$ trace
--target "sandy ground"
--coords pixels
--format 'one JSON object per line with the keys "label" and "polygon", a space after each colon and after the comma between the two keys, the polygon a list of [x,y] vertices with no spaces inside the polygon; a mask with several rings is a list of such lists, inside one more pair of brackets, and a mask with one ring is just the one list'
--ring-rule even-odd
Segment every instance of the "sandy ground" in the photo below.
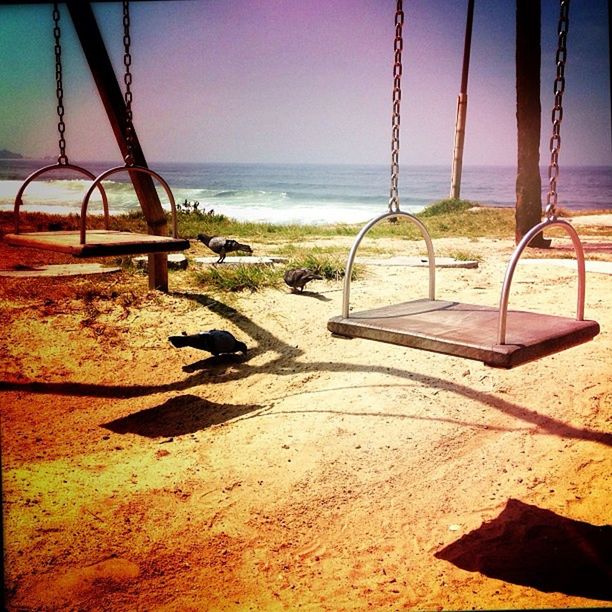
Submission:
{"label": "sandy ground", "polygon": [[[612,364],[612,275],[587,273],[586,317],[598,320],[603,331],[591,342],[509,371],[489,368],[478,362],[367,341],[332,338],[325,323],[341,311],[341,283],[317,280],[300,296],[281,289],[238,295],[206,293],[187,272],[171,272],[169,294],[148,292],[143,274],[121,272],[106,276],[47,279],[0,278],[1,325],[1,415],[5,584],[8,610],[294,610],[567,608],[609,606],[612,599],[611,524]],[[495,305],[512,241],[449,239],[436,242],[438,254],[467,251],[483,257],[478,269],[439,269],[439,297]],[[518,266],[510,306],[574,316],[576,285],[573,270],[554,266]],[[368,265],[366,276],[353,284],[353,303],[359,307],[425,296],[426,269]],[[174,349],[167,336],[213,328],[229,329],[250,348],[247,357],[213,357],[191,349]],[[65,261],[63,257],[2,246],[4,264]],[[586,240],[588,258],[611,261],[610,235]],[[421,245],[399,240],[384,245],[390,254],[418,255]],[[194,246],[188,256],[205,254]]]}

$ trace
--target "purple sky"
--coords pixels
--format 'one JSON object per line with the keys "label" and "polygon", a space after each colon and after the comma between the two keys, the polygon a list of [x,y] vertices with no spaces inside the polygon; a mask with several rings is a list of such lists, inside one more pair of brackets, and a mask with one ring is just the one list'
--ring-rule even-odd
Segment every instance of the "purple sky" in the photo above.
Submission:
{"label": "purple sky", "polygon": [[[134,114],[137,131],[148,161],[204,161],[346,163],[389,163],[390,152],[394,0],[185,0],[178,2],[136,2],[131,6],[133,27]],[[467,0],[406,0],[400,163],[451,165],[456,99],[460,82]],[[0,6],[0,54],[3,75],[0,93],[0,146],[31,156],[57,155],[51,11],[48,5]],[[465,164],[514,164],[516,159],[514,57],[514,1],[476,0],[471,66]],[[560,164],[612,164],[610,125],[607,6],[606,0],[574,0],[571,7]],[[68,154],[71,160],[120,160],[119,153],[76,39],[67,11],[62,9]],[[542,164],[547,165],[557,20],[557,1],[542,0],[542,91],[543,127]],[[116,69],[122,69],[122,40],[120,3],[93,5]]]}

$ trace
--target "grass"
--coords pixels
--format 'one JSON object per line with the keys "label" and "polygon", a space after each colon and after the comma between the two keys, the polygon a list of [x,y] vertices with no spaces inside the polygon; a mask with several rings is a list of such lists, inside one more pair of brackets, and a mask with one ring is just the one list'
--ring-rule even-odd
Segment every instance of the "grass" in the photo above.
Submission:
{"label": "grass", "polygon": [[457,261],[482,261],[483,257],[479,254],[474,252],[460,251],[450,251],[442,256],[451,258]]}
{"label": "grass", "polygon": [[[234,220],[222,214],[211,214],[180,204],[177,214],[179,233],[182,237],[193,239],[201,232],[210,235],[230,235],[238,239],[249,239],[263,244],[283,242],[289,243],[308,239],[331,238],[341,236],[355,237],[363,224],[307,225],[242,222]],[[463,236],[470,238],[484,237],[489,238],[506,238],[514,236],[515,212],[513,208],[493,208],[479,207],[476,203],[463,200],[442,200],[427,207],[416,216],[424,221],[432,238]],[[57,225],[59,217],[63,229],[77,229],[79,225],[79,215],[61,216],[27,212],[22,214],[23,230],[46,230],[51,225]],[[396,223],[382,223],[373,228],[369,235],[374,238],[387,237],[397,237],[412,240],[421,240],[419,229],[403,217]],[[146,222],[141,212],[137,211],[124,215],[111,216],[111,228],[116,230],[146,232]],[[12,212],[1,212],[0,219],[3,231],[12,231]],[[103,228],[102,216],[90,215],[88,219],[88,228]],[[581,228],[581,233],[599,235],[600,228]]]}
{"label": "grass", "polygon": [[215,289],[219,291],[236,292],[248,291],[255,292],[267,287],[278,288],[282,282],[282,270],[271,266],[253,266],[247,265],[225,266],[222,264],[208,267],[195,273],[197,283],[209,289]]}
{"label": "grass", "polygon": [[[283,277],[286,270],[292,268],[307,268],[320,275],[327,280],[341,280],[344,276],[345,261],[336,256],[318,253],[316,248],[311,251],[298,253],[284,266],[239,265],[231,266],[221,264],[210,266],[202,270],[196,271],[194,275],[197,283],[205,288],[225,292],[257,291],[266,288],[280,288],[283,284]],[[360,270],[356,265],[353,270],[353,279],[359,276]]]}
{"label": "grass", "polygon": [[464,200],[459,200],[447,199],[432,204],[427,207],[417,215],[422,218],[432,217],[449,214],[454,214],[466,211],[470,209],[478,206],[478,204]]}
{"label": "grass", "polygon": [[[195,239],[198,233],[229,236],[246,242],[250,241],[262,245],[269,245],[275,253],[288,257],[289,261],[286,267],[231,266],[216,266],[196,273],[198,284],[223,291],[256,291],[265,287],[281,287],[284,270],[290,267],[306,267],[329,280],[339,280],[343,277],[347,248],[341,245],[311,246],[318,241],[340,237],[355,237],[363,224],[302,225],[244,222],[236,221],[222,214],[211,214],[186,201],[177,205],[177,217],[179,233],[184,238]],[[432,204],[416,215],[424,223],[433,239],[462,236],[475,240],[479,238],[513,238],[515,229],[515,209],[482,207],[475,203],[464,200],[443,200]],[[374,240],[362,245],[362,251],[373,254],[385,252],[383,237],[407,240],[423,240],[419,229],[408,219],[400,217],[397,223],[381,222],[367,234]],[[79,215],[62,216],[23,212],[21,224],[23,231],[42,231],[50,229],[79,229]],[[137,211],[126,215],[110,216],[111,229],[123,231],[146,232],[147,228],[143,213]],[[0,231],[7,232],[13,229],[12,212],[0,212]],[[480,260],[479,255],[472,253],[454,252],[447,255],[459,260]],[[581,227],[580,234],[598,236],[606,233],[605,228]],[[87,224],[90,229],[103,227],[103,216],[90,215]],[[363,272],[355,265],[354,276]],[[596,211],[602,214],[612,211]],[[565,235],[559,229],[557,235]]]}
{"label": "grass", "polygon": [[[306,268],[328,280],[339,280],[344,277],[346,260],[346,256],[342,257],[337,254],[330,254],[317,247],[294,255],[289,262],[286,268]],[[353,279],[358,275],[359,271],[354,268],[353,273]]]}

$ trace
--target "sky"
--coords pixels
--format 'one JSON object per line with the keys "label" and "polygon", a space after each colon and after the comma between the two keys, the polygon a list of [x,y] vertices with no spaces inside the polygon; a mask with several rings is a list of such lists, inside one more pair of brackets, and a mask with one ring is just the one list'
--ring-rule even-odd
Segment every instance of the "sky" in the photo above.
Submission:
{"label": "sky", "polygon": [[[390,154],[395,0],[184,0],[131,3],[134,126],[148,161],[389,164]],[[451,165],[457,97],[460,87],[467,0],[405,0],[400,151],[401,165]],[[0,146],[29,157],[58,156],[51,4],[0,5]],[[515,0],[475,0],[464,165],[515,165],[516,159],[515,40]],[[574,0],[571,5],[560,157],[560,165],[612,165],[607,0]],[[95,160],[121,162],[120,154],[65,6],[61,6],[67,153],[72,162]],[[542,166],[549,163],[558,5],[557,0],[542,0]],[[94,11],[121,84],[123,67],[121,2],[94,3]]]}

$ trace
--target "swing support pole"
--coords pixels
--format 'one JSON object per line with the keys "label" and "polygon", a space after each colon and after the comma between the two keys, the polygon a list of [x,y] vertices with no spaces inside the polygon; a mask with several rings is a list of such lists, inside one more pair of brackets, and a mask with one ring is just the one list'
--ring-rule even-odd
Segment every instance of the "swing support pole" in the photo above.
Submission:
{"label": "swing support pole", "polygon": [[460,195],[463,156],[468,97],[467,90],[471,44],[472,30],[474,7],[474,0],[468,0],[468,6],[464,44],[464,49],[461,86],[457,101],[457,108],[451,180],[450,199],[454,200],[459,199]]}
{"label": "swing support pole", "polygon": [[[129,151],[126,129],[126,105],[92,9],[90,2],[81,0],[68,0],[66,4],[107,115],[120,150],[125,159]],[[148,174],[142,173],[130,172],[130,177],[148,226],[149,235],[167,235],[167,220],[152,179]],[[148,270],[149,288],[168,292],[167,253],[149,254]],[[135,164],[147,168],[147,164],[134,129],[131,135],[131,152]]]}

